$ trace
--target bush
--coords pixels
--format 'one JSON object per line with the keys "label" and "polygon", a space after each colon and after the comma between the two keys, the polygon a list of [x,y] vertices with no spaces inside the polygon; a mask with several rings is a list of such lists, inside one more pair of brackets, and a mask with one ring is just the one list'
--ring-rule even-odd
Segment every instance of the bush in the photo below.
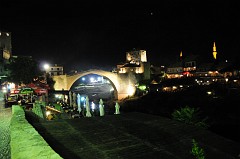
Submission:
{"label": "bush", "polygon": [[198,146],[198,143],[194,140],[196,139],[192,139],[193,147],[192,145],[191,154],[197,159],[205,159],[204,150]]}
{"label": "bush", "polygon": [[180,108],[180,110],[175,110],[172,114],[172,118],[175,120],[183,122],[187,124],[195,125],[195,126],[203,128],[207,128],[209,126],[206,123],[207,118],[201,119],[200,117],[200,113],[199,108],[192,108],[188,106],[187,106],[183,108]]}

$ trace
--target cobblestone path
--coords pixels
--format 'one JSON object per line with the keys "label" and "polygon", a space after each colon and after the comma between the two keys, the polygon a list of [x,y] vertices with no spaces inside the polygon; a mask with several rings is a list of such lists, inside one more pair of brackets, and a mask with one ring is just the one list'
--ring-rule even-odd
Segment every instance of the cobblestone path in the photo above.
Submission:
{"label": "cobblestone path", "polygon": [[10,123],[12,114],[11,111],[11,107],[7,108],[5,108],[4,100],[2,91],[1,93],[0,91],[0,159],[11,159],[11,155],[10,140]]}

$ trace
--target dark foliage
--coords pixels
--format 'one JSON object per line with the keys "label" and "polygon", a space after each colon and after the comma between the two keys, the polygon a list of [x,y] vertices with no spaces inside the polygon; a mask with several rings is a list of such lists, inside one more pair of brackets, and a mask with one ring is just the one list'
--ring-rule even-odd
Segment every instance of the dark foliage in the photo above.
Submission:
{"label": "dark foliage", "polygon": [[39,67],[38,68],[38,63],[33,59],[31,57],[25,56],[19,56],[16,58],[12,59],[10,64],[6,67],[9,69],[10,73],[9,77],[6,79],[10,82],[12,82],[16,84],[27,84],[32,82],[34,78],[38,77],[41,73]]}

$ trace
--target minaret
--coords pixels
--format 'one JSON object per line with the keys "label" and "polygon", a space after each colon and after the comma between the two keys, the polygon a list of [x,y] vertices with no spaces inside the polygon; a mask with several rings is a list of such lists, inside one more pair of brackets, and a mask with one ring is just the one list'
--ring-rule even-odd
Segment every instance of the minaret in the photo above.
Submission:
{"label": "minaret", "polygon": [[183,54],[181,50],[180,54],[179,58],[180,57],[181,66],[184,67],[184,65]]}
{"label": "minaret", "polygon": [[217,58],[217,54],[215,42],[214,41],[213,48],[213,56],[216,61]]}
{"label": "minaret", "polygon": [[180,60],[182,60],[182,57],[183,55],[181,50],[180,55]]}

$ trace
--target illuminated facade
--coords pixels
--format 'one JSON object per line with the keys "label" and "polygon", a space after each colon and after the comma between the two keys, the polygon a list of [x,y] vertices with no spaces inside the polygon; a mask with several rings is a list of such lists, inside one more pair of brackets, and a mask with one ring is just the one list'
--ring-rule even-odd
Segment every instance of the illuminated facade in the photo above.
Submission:
{"label": "illuminated facade", "polygon": [[146,50],[135,50],[135,49],[129,52],[126,52],[126,60],[128,63],[135,64],[139,65],[141,62],[147,62]]}
{"label": "illuminated facade", "polygon": [[56,64],[53,66],[49,66],[47,70],[46,71],[50,76],[54,76],[63,75],[63,66],[59,66]]}
{"label": "illuminated facade", "polygon": [[138,74],[142,74],[144,77],[144,79],[150,79],[150,65],[147,61],[147,59],[146,50],[135,50],[134,48],[134,50],[127,52],[126,53],[126,63],[117,65],[117,73],[122,74],[131,73]]}
{"label": "illuminated facade", "polygon": [[220,76],[220,75],[218,71],[219,70],[226,64],[216,62],[217,58],[217,51],[215,41],[213,44],[213,56],[214,62],[209,59],[213,59],[212,58],[206,59],[202,59],[199,55],[195,55],[183,56],[183,52],[181,50],[180,54],[180,58],[178,62],[168,67],[166,72],[167,74],[167,78],[172,78],[191,77],[193,76],[198,77],[207,77],[205,76],[211,77],[216,76]]}
{"label": "illuminated facade", "polygon": [[240,76],[240,68],[232,63],[231,63],[226,60],[217,57],[217,51],[215,41],[213,44],[213,50],[212,55],[208,58],[201,57],[198,55],[183,56],[181,51],[180,56],[180,60],[176,63],[167,67],[166,73],[166,77],[170,79],[171,78],[193,77],[194,77],[195,81],[200,85],[208,85],[212,83],[213,82],[226,82],[231,76],[231,79],[235,79],[234,83]]}
{"label": "illuminated facade", "polygon": [[182,63],[175,63],[175,64],[168,67],[166,71],[166,77],[169,78],[181,78],[183,75],[183,70]]}
{"label": "illuminated facade", "polygon": [[135,64],[128,63],[121,65],[117,65],[118,71],[119,69],[118,73],[127,73],[132,72],[138,74],[144,73],[144,67],[143,63],[142,65],[138,64],[140,65]]}

